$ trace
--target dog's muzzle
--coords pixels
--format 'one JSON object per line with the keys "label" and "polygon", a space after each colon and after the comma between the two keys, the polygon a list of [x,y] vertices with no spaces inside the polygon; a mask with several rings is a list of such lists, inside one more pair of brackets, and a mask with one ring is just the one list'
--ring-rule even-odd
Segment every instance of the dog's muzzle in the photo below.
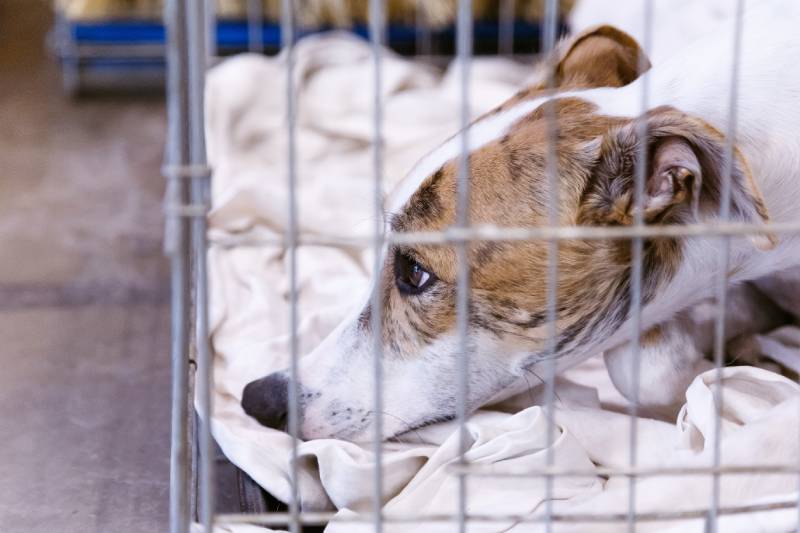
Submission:
{"label": "dog's muzzle", "polygon": [[285,431],[287,426],[288,404],[288,389],[289,381],[287,376],[281,372],[276,372],[265,377],[251,382],[244,387],[241,404],[245,412],[263,425],[275,429]]}

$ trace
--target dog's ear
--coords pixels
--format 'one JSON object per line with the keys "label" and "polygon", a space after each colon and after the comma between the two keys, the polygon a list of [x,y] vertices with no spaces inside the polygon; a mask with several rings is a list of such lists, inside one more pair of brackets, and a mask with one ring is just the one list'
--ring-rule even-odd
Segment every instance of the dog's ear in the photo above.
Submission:
{"label": "dog's ear", "polygon": [[[603,140],[590,183],[584,192],[578,216],[578,224],[613,225],[629,225],[633,223],[636,206],[634,200],[635,165],[638,160],[642,142],[646,143],[648,157],[643,196],[641,203],[643,218],[646,223],[676,223],[699,222],[720,212],[722,189],[726,172],[730,170],[731,188],[730,214],[732,218],[746,223],[763,224],[770,220],[764,199],[753,178],[746,160],[739,150],[734,146],[733,161],[726,165],[726,141],[724,135],[708,124],[674,109],[665,107],[653,110],[645,115],[646,139],[640,139],[642,127],[638,119],[611,130]],[[751,240],[760,249],[772,249],[778,241],[774,235],[765,233],[751,236]]]}
{"label": "dog's ear", "polygon": [[560,50],[559,59],[555,72],[555,83],[558,87],[581,88],[610,87],[619,87],[629,84],[650,68],[650,63],[634,38],[613,26],[605,25],[589,29],[579,34],[566,43]]}

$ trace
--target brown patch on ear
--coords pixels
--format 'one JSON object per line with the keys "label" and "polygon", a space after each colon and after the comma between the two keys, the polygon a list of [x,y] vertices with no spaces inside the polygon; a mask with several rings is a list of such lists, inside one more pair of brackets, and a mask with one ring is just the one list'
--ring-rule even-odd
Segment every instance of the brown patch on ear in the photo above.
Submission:
{"label": "brown patch on ear", "polygon": [[[633,195],[636,162],[643,142],[647,144],[648,158],[644,196],[642,200],[643,216],[646,223],[672,223],[700,222],[702,216],[714,216],[720,212],[722,190],[725,178],[725,138],[723,134],[705,122],[668,107],[661,107],[646,114],[647,139],[639,139],[638,119],[613,130],[604,140],[600,160],[594,171],[593,180],[584,192],[577,223],[601,225],[629,225],[633,223],[635,209]],[[731,214],[740,221],[757,224],[768,223],[769,217],[764,199],[753,177],[748,164],[741,151],[735,148],[731,176]],[[766,232],[749,237],[758,249],[771,249],[777,242],[776,237]]]}
{"label": "brown patch on ear", "polygon": [[[609,24],[587,30],[560,45],[557,51],[538,65],[546,73],[549,68],[553,73],[553,87],[560,90],[567,90],[606,87],[621,87],[634,81],[643,73],[650,69],[651,64],[634,38]],[[515,95],[498,107],[488,112],[485,116],[509,109],[521,101],[532,99],[546,93],[548,88],[544,80],[518,91]]]}
{"label": "brown patch on ear", "polygon": [[555,73],[555,82],[558,87],[583,88],[608,87],[621,87],[634,81],[651,66],[639,44],[628,34],[612,26],[604,25],[583,32],[573,39],[562,54]]}
{"label": "brown patch on ear", "polygon": [[640,340],[640,345],[644,347],[653,346],[657,344],[662,341],[663,337],[663,333],[660,325],[657,325],[652,328],[642,333]]}

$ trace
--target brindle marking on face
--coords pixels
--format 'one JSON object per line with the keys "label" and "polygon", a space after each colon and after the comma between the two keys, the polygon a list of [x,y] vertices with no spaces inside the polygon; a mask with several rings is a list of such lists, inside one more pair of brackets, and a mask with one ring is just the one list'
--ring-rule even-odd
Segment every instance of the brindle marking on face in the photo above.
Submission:
{"label": "brindle marking on face", "polygon": [[[388,252],[378,289],[381,293],[382,308],[381,312],[382,332],[382,339],[385,349],[390,352],[386,355],[403,357],[432,342],[439,336],[453,326],[455,319],[455,294],[453,285],[437,281],[430,289],[419,295],[404,295],[398,291],[393,278],[394,266],[394,257],[398,250],[394,248]],[[373,308],[370,302],[358,317],[358,330],[367,335],[371,335],[372,329],[371,317]],[[428,305],[435,301],[436,305]]]}
{"label": "brindle marking on face", "polygon": [[[483,331],[499,339],[517,339],[529,346],[531,353],[544,351],[546,335],[546,289],[548,254],[547,242],[478,242],[469,244],[471,274],[470,325],[473,332]],[[533,227],[546,225],[548,192],[544,166],[549,143],[545,112],[540,108],[521,118],[504,136],[473,152],[470,157],[470,219],[473,224],[488,223],[500,226]],[[626,320],[630,306],[630,274],[631,244],[626,241],[566,241],[559,244],[558,267],[557,352],[563,352],[614,332]],[[562,98],[551,101],[558,124],[555,150],[560,179],[559,208],[561,224],[609,224],[610,220],[590,217],[618,200],[604,197],[598,204],[596,190],[623,176],[622,183],[630,183],[635,152],[628,153],[629,146],[618,146],[610,135],[631,120],[597,115],[594,105],[577,98]],[[439,278],[429,290],[417,295],[402,295],[395,289],[393,280],[384,275],[384,332],[388,347],[406,356],[431,343],[453,327],[457,258],[452,246],[424,245],[401,249]],[[427,179],[390,221],[392,232],[443,231],[455,222],[458,170],[456,161],[450,161]],[[645,242],[643,304],[651,300],[659,286],[673,275],[680,260],[680,247],[675,240],[663,239]],[[395,250],[389,250],[385,272],[391,272]],[[599,162],[609,158],[621,161],[615,168]]]}
{"label": "brindle marking on face", "polygon": [[[533,354],[544,354],[547,333],[546,312],[548,249],[547,242],[477,242],[469,244],[470,286],[469,320],[472,338],[480,333],[524,347]],[[382,341],[389,358],[437,357],[428,348],[454,329],[457,262],[453,246],[422,245],[389,248],[376,290],[381,291]],[[472,224],[490,223],[498,226],[531,227],[547,225],[549,192],[547,188],[546,165],[551,133],[542,106],[513,123],[505,135],[469,153],[470,204],[469,217]],[[617,329],[626,318],[630,304],[629,283],[630,243],[618,241],[568,241],[560,243],[558,257],[557,351],[564,351]],[[551,109],[557,121],[555,141],[556,164],[559,174],[559,221],[565,225],[576,224],[596,178],[595,169],[602,155],[602,139],[629,120],[598,115],[594,105],[575,97],[553,99]],[[606,73],[596,60],[597,53],[610,54],[627,65],[638,64],[639,49],[632,40],[602,29],[583,35],[564,52],[556,79],[561,90],[603,85],[620,86],[632,81],[637,74],[626,67],[615,70],[614,79],[601,79]],[[393,232],[441,231],[454,224],[459,174],[457,161],[451,159],[426,178],[399,211],[391,215],[390,227]],[[679,246],[652,246],[648,243],[645,250],[645,299],[651,298],[656,288],[670,277],[679,260]],[[409,256],[437,277],[427,290],[413,295],[399,293],[394,280],[394,259],[398,252]],[[523,102],[544,96],[541,84],[524,90],[489,114],[505,111]],[[371,311],[369,305],[357,322],[360,330],[367,332],[371,329]],[[448,396],[439,399],[452,404],[455,399]],[[454,409],[448,404],[443,412]]]}

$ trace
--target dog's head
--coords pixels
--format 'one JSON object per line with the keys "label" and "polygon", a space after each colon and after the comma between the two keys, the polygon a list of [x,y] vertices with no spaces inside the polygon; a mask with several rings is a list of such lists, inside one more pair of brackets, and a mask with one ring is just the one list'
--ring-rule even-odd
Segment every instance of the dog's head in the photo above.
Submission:
{"label": "dog's head", "polygon": [[[571,240],[559,242],[557,258],[549,258],[547,242],[472,242],[468,246],[470,280],[468,354],[462,354],[456,327],[457,250],[451,245],[389,245],[384,249],[383,267],[371,290],[378,293],[350,320],[345,322],[300,363],[301,437],[308,438],[335,437],[356,440],[372,438],[373,358],[378,338],[383,367],[383,435],[389,437],[432,422],[452,418],[456,412],[459,358],[469,357],[467,410],[474,410],[526,376],[553,351],[548,347],[547,298],[548,260],[558,261],[555,357],[567,360],[593,351],[625,324],[629,314],[631,248],[630,241]],[[495,110],[475,121],[469,128],[470,223],[504,227],[536,227],[548,224],[547,160],[550,131],[548,115],[555,117],[559,220],[562,225],[620,226],[632,224],[634,168],[640,146],[645,145],[649,154],[642,216],[650,224],[683,224],[717,212],[724,167],[724,136],[707,124],[671,108],[655,108],[646,115],[646,139],[635,117],[604,116],[578,89],[621,87],[637,79],[642,51],[631,37],[608,26],[585,32],[561,49],[554,76],[558,91],[553,95],[536,86],[523,91]],[[421,160],[389,200],[388,232],[442,232],[455,223],[461,137],[455,137]],[[242,397],[245,410],[267,426],[282,427],[287,410],[287,372],[280,372],[248,384]],[[671,281],[682,261],[682,242],[678,239],[658,239],[645,243],[643,269],[643,301],[646,305]],[[767,213],[741,156],[733,167],[732,213],[743,220],[764,221]],[[377,311],[381,330],[373,331]]]}

